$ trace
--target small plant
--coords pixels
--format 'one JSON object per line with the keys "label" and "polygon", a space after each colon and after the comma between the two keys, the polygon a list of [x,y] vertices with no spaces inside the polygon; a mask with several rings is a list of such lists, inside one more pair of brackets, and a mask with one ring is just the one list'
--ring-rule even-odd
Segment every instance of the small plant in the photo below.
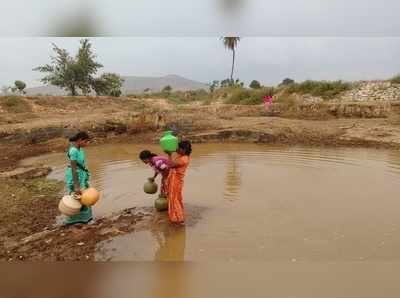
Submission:
{"label": "small plant", "polygon": [[172,91],[172,87],[170,85],[168,85],[166,86],[162,89],[163,94],[164,93],[170,93]]}
{"label": "small plant", "polygon": [[395,76],[389,81],[393,84],[400,84],[400,74]]}

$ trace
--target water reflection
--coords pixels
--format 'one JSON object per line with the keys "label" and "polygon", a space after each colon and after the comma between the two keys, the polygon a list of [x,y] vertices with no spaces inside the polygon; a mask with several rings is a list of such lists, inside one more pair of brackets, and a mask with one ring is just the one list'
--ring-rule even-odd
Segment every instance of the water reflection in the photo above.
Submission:
{"label": "water reflection", "polygon": [[159,223],[150,230],[136,232],[131,234],[120,236],[114,238],[100,243],[97,250],[96,260],[101,261],[151,261],[162,262],[166,261],[179,262],[185,260],[186,236],[186,227],[176,227],[168,223],[168,221],[164,221],[163,223]]}
{"label": "water reflection", "polygon": [[226,170],[225,183],[225,188],[224,197],[229,200],[234,200],[238,198],[241,184],[241,174],[238,160],[237,159],[237,155],[228,155],[227,160]]}
{"label": "water reflection", "polygon": [[159,246],[156,252],[154,257],[154,261],[183,261],[185,256],[186,234],[186,227],[177,227],[167,224],[162,229],[152,230],[152,233],[157,242]]}

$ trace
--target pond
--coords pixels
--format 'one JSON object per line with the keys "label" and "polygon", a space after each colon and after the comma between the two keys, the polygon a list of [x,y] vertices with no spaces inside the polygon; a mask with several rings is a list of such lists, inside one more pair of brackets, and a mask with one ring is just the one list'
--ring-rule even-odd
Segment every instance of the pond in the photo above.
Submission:
{"label": "pond", "polygon": [[[400,201],[398,197],[398,187],[400,180],[400,153],[396,151],[367,149],[293,147],[249,144],[195,144],[191,162],[185,182],[184,197],[187,210],[188,223],[185,228],[177,228],[164,223],[150,231],[142,231],[117,237],[98,245],[97,260],[190,261],[278,260],[291,262],[304,261],[336,261],[391,260],[400,258]],[[144,148],[159,152],[159,147],[151,145],[114,144],[90,147],[86,149],[92,185],[102,191],[102,199],[94,208],[95,216],[107,216],[126,208],[152,206],[156,197],[145,194],[142,189],[147,177],[152,175],[152,170],[138,159],[139,152]],[[54,167],[49,178],[64,179],[66,154],[58,153],[41,156],[24,161],[24,163],[41,162]]]}

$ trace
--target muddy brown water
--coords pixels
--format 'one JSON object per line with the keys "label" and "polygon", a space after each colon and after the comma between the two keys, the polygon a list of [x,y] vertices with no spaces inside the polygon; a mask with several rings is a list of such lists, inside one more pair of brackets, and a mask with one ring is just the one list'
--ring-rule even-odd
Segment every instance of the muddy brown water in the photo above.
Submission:
{"label": "muddy brown water", "polygon": [[[384,261],[400,259],[400,199],[398,193],[400,178],[400,153],[396,151],[365,149],[339,149],[292,147],[246,144],[205,144],[195,146],[185,182],[184,197],[188,212],[188,226],[180,229],[164,223],[150,231],[142,231],[113,238],[98,245],[97,260],[184,261],[281,261],[290,262],[313,261]],[[86,148],[88,164],[92,174],[90,183],[102,191],[102,199],[94,208],[95,216],[107,216],[126,208],[137,206],[152,206],[155,197],[144,194],[142,188],[146,178],[152,175],[152,170],[137,159],[138,153],[145,148],[160,152],[156,145],[124,145],[118,144]],[[63,179],[65,168],[65,154],[50,154],[24,161],[24,163],[41,162],[54,167],[50,178]]]}

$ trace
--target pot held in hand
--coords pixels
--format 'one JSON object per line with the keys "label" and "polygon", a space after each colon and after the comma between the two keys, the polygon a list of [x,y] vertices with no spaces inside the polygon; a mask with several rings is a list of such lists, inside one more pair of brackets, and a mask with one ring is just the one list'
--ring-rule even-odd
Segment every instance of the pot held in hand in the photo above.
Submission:
{"label": "pot held in hand", "polygon": [[148,179],[148,180],[144,185],[143,189],[145,193],[149,194],[153,194],[157,193],[158,187],[158,186],[154,181],[153,179]]}
{"label": "pot held in hand", "polygon": [[72,195],[65,195],[60,201],[58,207],[60,212],[63,214],[67,216],[71,216],[79,214],[82,207],[82,205],[78,199],[77,199]]}
{"label": "pot held in hand", "polygon": [[80,200],[81,204],[90,207],[88,206],[92,206],[96,204],[100,197],[100,193],[94,188],[89,188],[85,190],[83,190]]}
{"label": "pot held in hand", "polygon": [[165,135],[160,139],[160,145],[164,152],[175,152],[178,146],[178,139],[172,133],[172,131],[167,131],[163,134]]}

